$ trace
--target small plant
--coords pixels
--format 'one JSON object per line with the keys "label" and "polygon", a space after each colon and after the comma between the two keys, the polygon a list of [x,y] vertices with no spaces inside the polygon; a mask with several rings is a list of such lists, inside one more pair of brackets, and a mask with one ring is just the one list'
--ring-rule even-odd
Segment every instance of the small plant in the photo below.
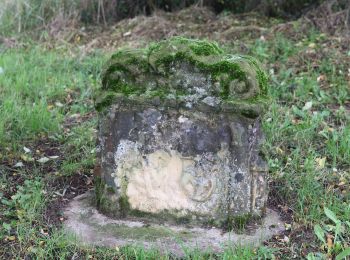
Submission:
{"label": "small plant", "polygon": [[35,218],[41,212],[43,205],[43,196],[42,183],[37,180],[26,180],[23,186],[19,186],[16,194],[11,197],[13,202],[16,206],[17,210],[17,215],[20,220],[31,220]]}
{"label": "small plant", "polygon": [[[350,256],[350,248],[348,242],[349,237],[350,233],[350,222],[346,220],[347,221],[342,221],[338,218],[334,212],[329,209],[325,207],[324,212],[330,221],[331,219],[331,224],[321,224],[323,225],[316,224],[314,227],[314,231],[316,236],[322,243],[321,249],[325,251],[328,256],[336,255],[336,260],[346,259],[346,257]],[[313,259],[325,259],[326,255],[319,252],[315,254],[311,252],[306,259],[312,260]]]}
{"label": "small plant", "polygon": [[[17,191],[10,199],[2,198],[1,203],[6,206],[3,215],[6,220],[0,227],[0,239],[6,239],[10,241],[14,240],[20,237],[23,232],[23,228],[31,225],[33,221],[37,221],[41,218],[40,213],[41,215],[44,205],[44,197],[42,185],[42,182],[38,180],[25,180],[24,185],[17,187]],[[25,228],[25,232],[29,229]]]}
{"label": "small plant", "polygon": [[[2,198],[1,203],[8,207],[7,215],[5,210],[5,216],[12,219],[17,219],[14,221],[12,221],[12,224],[3,223],[4,230],[9,230],[12,225],[16,224],[16,220],[24,222],[30,221],[36,218],[41,212],[43,208],[44,196],[43,197],[42,183],[38,180],[25,180],[24,185],[22,186],[18,186],[17,192],[9,199]],[[13,213],[15,209],[16,214],[10,214],[12,210]]]}

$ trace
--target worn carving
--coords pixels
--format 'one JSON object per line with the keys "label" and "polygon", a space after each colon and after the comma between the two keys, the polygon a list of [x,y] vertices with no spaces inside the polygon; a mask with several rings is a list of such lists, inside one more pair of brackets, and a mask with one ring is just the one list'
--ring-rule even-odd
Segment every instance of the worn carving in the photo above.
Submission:
{"label": "worn carving", "polygon": [[262,215],[265,208],[267,197],[266,179],[267,175],[267,166],[261,155],[260,148],[263,138],[260,128],[260,119],[265,110],[267,102],[266,89],[267,79],[257,62],[251,57],[227,54],[214,43],[176,37],[153,45],[146,49],[132,50],[121,50],[114,55],[107,65],[102,78],[102,88],[96,93],[96,107],[99,112],[99,147],[96,183],[96,199],[99,209],[106,213],[119,217],[135,215],[169,220],[187,219],[187,222],[221,224],[235,216]]}

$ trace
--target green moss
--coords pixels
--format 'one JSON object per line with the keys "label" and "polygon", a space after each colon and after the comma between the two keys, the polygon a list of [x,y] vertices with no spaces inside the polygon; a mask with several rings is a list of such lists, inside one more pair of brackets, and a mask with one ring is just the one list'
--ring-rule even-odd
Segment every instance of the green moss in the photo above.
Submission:
{"label": "green moss", "polygon": [[98,209],[103,202],[103,195],[104,183],[102,181],[101,177],[95,177],[95,203]]}
{"label": "green moss", "polygon": [[112,104],[115,98],[115,93],[113,92],[103,92],[99,91],[95,93],[95,109],[100,112],[101,110],[102,112],[103,108],[108,107]]}
{"label": "green moss", "polygon": [[195,221],[192,220],[190,216],[177,216],[176,212],[170,212],[166,210],[161,211],[163,212],[155,213],[151,213],[138,210],[134,209],[130,209],[128,212],[129,217],[130,216],[134,216],[140,218],[142,218],[156,222],[166,222],[181,225],[188,224]]}
{"label": "green moss", "polygon": [[[171,39],[152,44],[147,49],[121,50],[112,56],[105,69],[102,76],[102,86],[101,91],[96,92],[96,108],[100,111],[104,108],[109,106],[113,101],[113,93],[119,93],[127,97],[131,95],[135,94],[146,99],[152,97],[166,98],[168,94],[180,92],[182,96],[192,94],[191,90],[186,86],[179,85],[175,87],[169,76],[174,73],[174,67],[179,66],[184,63],[194,67],[194,71],[198,71],[208,76],[212,83],[219,82],[219,89],[212,87],[211,94],[225,100],[236,98],[243,100],[259,97],[266,96],[267,92],[267,76],[255,59],[247,56],[226,54],[216,43],[200,40],[196,40],[179,37],[175,37]],[[229,89],[233,82],[237,82],[237,84],[244,84],[243,93],[233,92]]]}
{"label": "green moss", "polygon": [[140,227],[130,227],[126,225],[116,224],[108,224],[102,225],[88,218],[82,218],[90,225],[94,227],[98,230],[106,234],[112,235],[112,236],[124,239],[132,239],[150,241],[155,241],[161,238],[175,238],[181,241],[187,239],[194,237],[192,233],[181,231],[174,231],[165,227],[147,225]]}
{"label": "green moss", "polygon": [[229,216],[226,221],[223,225],[222,228],[229,231],[234,230],[234,231],[239,233],[244,232],[248,224],[252,223],[253,222],[257,222],[261,220],[261,217],[256,215],[253,215],[249,213],[248,213],[246,214],[245,214],[237,216]]}
{"label": "green moss", "polygon": [[125,225],[107,224],[108,225],[99,226],[98,228],[104,232],[114,235],[115,237],[127,239],[142,239],[150,241],[156,240],[160,238],[173,237],[177,234],[168,229],[159,227],[129,227]]}
{"label": "green moss", "polygon": [[169,41],[170,45],[174,46],[179,45],[184,45],[185,49],[188,48],[196,55],[198,56],[202,56],[217,55],[222,54],[225,52],[214,42],[210,42],[202,40],[197,40],[189,39],[181,37],[174,37]]}
{"label": "green moss", "polygon": [[261,90],[263,95],[267,95],[268,83],[268,78],[267,74],[263,71],[261,67],[262,67],[257,60],[250,56],[244,56],[245,58],[249,60],[253,67],[254,67],[257,74],[257,81],[259,82],[259,86]]}
{"label": "green moss", "polygon": [[95,177],[95,192],[94,201],[97,209],[104,214],[114,217],[121,217],[121,212],[119,208],[119,204],[111,200],[111,197],[116,194],[116,192],[113,187],[106,185],[104,181],[101,177]]}
{"label": "green moss", "polygon": [[122,217],[126,217],[128,214],[130,210],[130,205],[127,197],[123,196],[121,196],[118,201],[119,205],[120,214]]}
{"label": "green moss", "polygon": [[254,118],[258,117],[262,113],[267,110],[270,99],[265,96],[258,96],[256,97],[250,98],[243,100],[242,100],[235,98],[230,98],[225,101],[226,107],[232,108],[235,111],[249,118]]}
{"label": "green moss", "polygon": [[[135,84],[133,83],[139,75],[149,73],[149,69],[150,69],[145,51],[146,50],[140,49],[131,50],[129,49],[122,49],[113,55],[109,61],[106,65],[104,70],[102,74],[102,90],[112,90],[116,92],[123,93],[126,89],[135,87]],[[129,92],[124,93],[129,95]],[[128,88],[124,86],[129,85]]]}
{"label": "green moss", "polygon": [[105,212],[113,207],[114,209],[114,207],[106,194],[107,193],[106,186],[104,182],[101,178],[102,177],[96,177],[95,180],[95,202],[97,209],[103,212]]}

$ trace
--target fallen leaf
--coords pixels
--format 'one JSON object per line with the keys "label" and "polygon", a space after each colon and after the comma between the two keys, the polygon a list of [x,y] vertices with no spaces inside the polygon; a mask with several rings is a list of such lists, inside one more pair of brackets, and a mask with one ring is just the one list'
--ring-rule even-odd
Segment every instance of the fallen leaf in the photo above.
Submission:
{"label": "fallen leaf", "polygon": [[49,161],[50,159],[46,157],[43,157],[37,160],[39,163],[45,163]]}
{"label": "fallen leaf", "polygon": [[77,35],[74,40],[75,43],[79,43],[81,39],[80,35]]}
{"label": "fallen leaf", "polygon": [[301,120],[295,119],[296,118],[292,119],[292,123],[294,124],[298,124],[301,123]]}
{"label": "fallen leaf", "polygon": [[291,224],[285,223],[285,229],[287,230],[291,230]]}
{"label": "fallen leaf", "polygon": [[308,47],[313,49],[314,48],[316,47],[316,44],[312,42],[312,43],[309,44]]}
{"label": "fallen leaf", "polygon": [[24,164],[21,162],[19,162],[15,164],[14,167],[19,168],[20,167],[24,167]]}
{"label": "fallen leaf", "polygon": [[47,236],[49,233],[43,229],[40,229],[40,233],[43,235]]}
{"label": "fallen leaf", "polygon": [[12,241],[13,241],[17,238],[14,236],[9,236],[8,235],[7,240]]}
{"label": "fallen leaf", "polygon": [[325,167],[326,157],[322,157],[324,158],[316,158],[315,160],[317,164],[317,168],[319,169],[323,169]]}
{"label": "fallen leaf", "polygon": [[325,81],[326,80],[326,76],[325,75],[321,75],[317,77],[317,82]]}
{"label": "fallen leaf", "polygon": [[285,236],[284,235],[283,242],[288,243],[289,243],[290,240],[289,237]]}
{"label": "fallen leaf", "polygon": [[26,155],[22,155],[20,156],[22,160],[28,162],[33,161],[35,160],[31,157]]}
{"label": "fallen leaf", "polygon": [[70,115],[70,118],[79,118],[81,115],[79,113],[75,113],[75,114]]}
{"label": "fallen leaf", "polygon": [[86,182],[86,186],[87,185],[93,184],[91,183],[93,182],[91,178],[87,178]]}
{"label": "fallen leaf", "polygon": [[31,153],[31,150],[28,148],[24,146],[23,149],[25,152],[26,153]]}
{"label": "fallen leaf", "polygon": [[328,249],[331,249],[333,246],[333,241],[332,236],[328,235],[327,236],[327,245]]}
{"label": "fallen leaf", "polygon": [[123,37],[125,37],[132,35],[131,34],[131,32],[129,31],[125,33],[124,32]]}
{"label": "fallen leaf", "polygon": [[280,147],[276,147],[276,149],[277,153],[282,154],[284,154],[284,152]]}
{"label": "fallen leaf", "polygon": [[63,107],[64,105],[60,102],[55,102],[55,105],[58,107]]}
{"label": "fallen leaf", "polygon": [[311,109],[313,104],[312,105],[312,101],[308,101],[308,103],[307,101],[302,109],[303,110],[310,110]]}

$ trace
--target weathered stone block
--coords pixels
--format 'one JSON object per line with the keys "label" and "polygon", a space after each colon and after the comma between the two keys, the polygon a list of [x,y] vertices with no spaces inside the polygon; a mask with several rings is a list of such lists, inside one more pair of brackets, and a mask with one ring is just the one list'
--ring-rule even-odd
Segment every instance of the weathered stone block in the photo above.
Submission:
{"label": "weathered stone block", "polygon": [[267,78],[255,60],[250,57],[227,54],[214,43],[177,37],[148,46],[148,49],[121,50],[114,54],[107,65],[102,77],[102,87],[96,95],[96,107],[99,112],[99,131],[98,162],[96,168],[96,199],[99,209],[114,216],[123,217],[134,215],[163,220],[220,225],[237,217],[257,215],[263,215],[267,198],[266,176],[267,168],[259,150],[263,137],[260,128],[260,118],[266,107]]}

